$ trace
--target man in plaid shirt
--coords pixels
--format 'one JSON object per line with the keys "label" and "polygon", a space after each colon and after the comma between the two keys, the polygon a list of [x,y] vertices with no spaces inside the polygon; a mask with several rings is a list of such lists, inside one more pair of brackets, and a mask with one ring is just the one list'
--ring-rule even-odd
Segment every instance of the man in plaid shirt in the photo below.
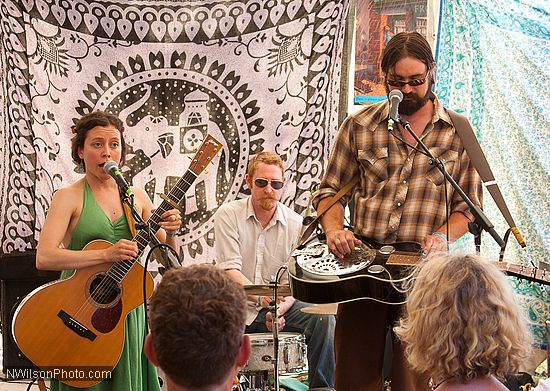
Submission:
{"label": "man in plaid shirt", "polygon": [[[468,231],[468,222],[474,219],[466,204],[427,157],[415,149],[416,141],[401,125],[395,124],[392,134],[388,130],[389,104],[386,100],[365,107],[345,120],[337,136],[321,186],[314,201],[321,210],[336,193],[356,176],[361,178],[357,186],[330,209],[321,220],[330,250],[341,259],[361,243],[353,233],[385,243],[401,241],[421,242],[424,252],[447,251],[447,241],[453,242]],[[405,96],[399,107],[399,115],[409,122],[413,130],[444,165],[447,171],[477,206],[481,205],[482,197],[481,181],[470,160],[446,110],[441,106],[432,90],[434,81],[435,63],[429,44],[420,34],[414,32],[396,34],[384,49],[381,67],[384,74],[387,92],[398,88]],[[335,337],[336,359],[336,380],[335,387],[338,391],[381,390],[383,386],[382,365],[387,327],[393,326],[402,308],[368,300],[360,300],[339,305]],[[422,376],[409,370],[401,345],[394,339],[392,391],[426,390],[429,374]],[[344,207],[352,197],[355,203],[354,220],[354,232],[343,229]],[[448,202],[449,220],[446,219],[446,198]]]}

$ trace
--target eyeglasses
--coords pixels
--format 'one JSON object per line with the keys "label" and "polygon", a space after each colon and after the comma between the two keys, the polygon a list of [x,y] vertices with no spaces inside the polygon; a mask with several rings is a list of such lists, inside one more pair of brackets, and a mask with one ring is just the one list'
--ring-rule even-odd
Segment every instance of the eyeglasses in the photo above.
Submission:
{"label": "eyeglasses", "polygon": [[269,183],[273,189],[278,190],[282,188],[284,184],[284,182],[280,180],[270,179],[258,178],[254,180],[254,183],[257,187],[262,188],[266,187]]}
{"label": "eyeglasses", "polygon": [[429,73],[429,69],[425,76],[421,78],[408,81],[395,80],[391,79],[386,79],[387,84],[390,86],[394,87],[398,87],[400,88],[406,86],[404,85],[409,85],[410,87],[414,87],[419,86],[425,83],[426,80]]}

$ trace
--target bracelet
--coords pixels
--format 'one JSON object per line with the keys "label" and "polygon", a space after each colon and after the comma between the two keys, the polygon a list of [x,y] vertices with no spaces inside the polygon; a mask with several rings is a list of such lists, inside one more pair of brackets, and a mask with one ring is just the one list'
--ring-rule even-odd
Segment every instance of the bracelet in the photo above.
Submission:
{"label": "bracelet", "polygon": [[177,231],[173,231],[165,230],[166,234],[167,237],[169,238],[173,238],[177,236]]}
{"label": "bracelet", "polygon": [[260,296],[258,296],[258,304],[261,308],[262,304],[262,297]]}
{"label": "bracelet", "polygon": [[432,236],[438,236],[442,237],[445,241],[446,243],[448,240],[447,235],[444,234],[444,233],[437,231],[433,233]]}

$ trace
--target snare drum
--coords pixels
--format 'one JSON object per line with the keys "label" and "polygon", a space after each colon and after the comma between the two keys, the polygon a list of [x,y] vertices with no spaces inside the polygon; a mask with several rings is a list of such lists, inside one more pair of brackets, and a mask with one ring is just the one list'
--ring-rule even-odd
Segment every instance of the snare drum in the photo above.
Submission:
{"label": "snare drum", "polygon": [[[298,372],[307,368],[307,349],[305,341],[305,337],[301,334],[295,333],[279,332],[279,355],[278,366],[280,374],[288,374]],[[247,364],[242,370],[243,373],[262,371],[274,371],[274,366],[272,361],[274,356],[274,348],[273,337],[271,333],[258,333],[254,334],[249,334],[251,342],[252,348],[251,356]]]}

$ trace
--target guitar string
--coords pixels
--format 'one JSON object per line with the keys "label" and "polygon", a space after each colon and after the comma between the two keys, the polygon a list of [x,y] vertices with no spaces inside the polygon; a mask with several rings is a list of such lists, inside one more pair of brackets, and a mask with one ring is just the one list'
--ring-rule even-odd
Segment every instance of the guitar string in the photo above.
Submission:
{"label": "guitar string", "polygon": [[[100,303],[104,301],[115,292],[112,282],[112,276],[108,274],[121,264],[125,264],[127,270],[117,271],[112,273],[122,272],[123,276],[119,276],[119,280],[114,280],[117,290],[120,284],[140,255],[131,261],[123,261],[114,263],[106,272],[100,283],[87,295],[85,300],[72,316],[73,318],[89,314],[97,309],[96,303]],[[169,194],[169,198],[181,200],[197,176],[190,171],[187,171],[172,189]],[[163,201],[150,219],[157,227],[160,220],[160,214],[164,213],[170,206],[169,202]],[[133,239],[133,241],[140,237],[144,231],[140,231]],[[188,186],[186,190],[179,187],[184,183]],[[147,243],[142,247],[146,247],[149,241],[145,239]],[[158,217],[159,221],[155,221]]]}

